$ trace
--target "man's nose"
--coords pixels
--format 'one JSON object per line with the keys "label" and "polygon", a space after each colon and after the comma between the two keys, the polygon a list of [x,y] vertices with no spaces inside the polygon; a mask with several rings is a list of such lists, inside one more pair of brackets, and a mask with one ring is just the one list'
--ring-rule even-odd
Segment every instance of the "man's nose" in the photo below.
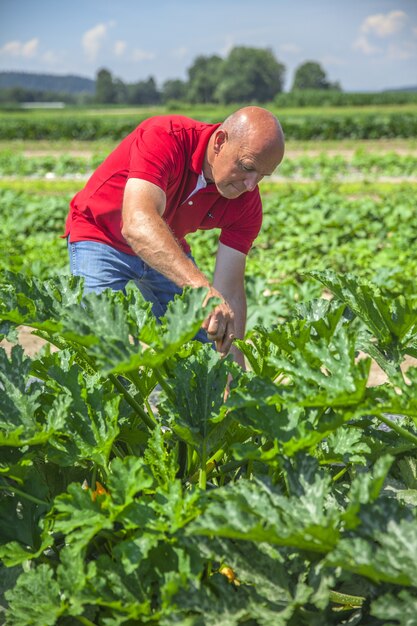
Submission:
{"label": "man's nose", "polygon": [[245,178],[244,183],[247,190],[248,191],[253,191],[258,183],[262,178],[262,176],[259,176],[257,172],[250,172]]}

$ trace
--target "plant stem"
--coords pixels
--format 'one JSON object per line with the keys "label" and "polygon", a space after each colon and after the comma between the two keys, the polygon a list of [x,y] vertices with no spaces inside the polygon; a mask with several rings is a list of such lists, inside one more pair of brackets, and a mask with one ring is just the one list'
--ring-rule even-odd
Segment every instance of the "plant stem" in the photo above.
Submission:
{"label": "plant stem", "polygon": [[45,506],[49,506],[49,503],[29,494],[26,493],[22,491],[14,486],[9,485],[5,486],[6,485],[0,485],[0,489],[11,491],[20,496],[36,504],[42,505]]}
{"label": "plant stem", "polygon": [[202,447],[201,462],[201,466],[199,474],[199,487],[203,490],[207,489],[206,488],[207,474],[207,469],[206,465],[207,461],[207,451],[206,444],[204,441]]}
{"label": "plant stem", "polygon": [[91,483],[91,487],[94,491],[95,488],[97,475],[97,466],[98,465],[94,464],[92,474]]}
{"label": "plant stem", "polygon": [[411,442],[415,445],[417,445],[417,437],[404,428],[388,418],[384,414],[379,414],[375,416],[398,434]]}
{"label": "plant stem", "polygon": [[179,464],[178,476],[181,480],[186,475],[188,462],[188,449],[187,445],[184,441],[180,440],[178,444],[178,466]]}
{"label": "plant stem", "polygon": [[333,482],[335,482],[341,478],[348,470],[349,468],[349,463],[348,465],[341,469],[332,479]]}
{"label": "plant stem", "polygon": [[[164,378],[159,370],[155,369],[154,372],[156,378],[162,389],[163,389],[167,396],[171,401],[175,400],[175,395],[173,391]],[[162,371],[166,374],[166,370],[162,365],[161,367]]]}
{"label": "plant stem", "polygon": [[[224,454],[224,449],[219,449],[214,455],[207,460],[206,465],[206,477],[217,467],[217,462],[221,459]],[[197,463],[193,462],[191,458],[190,469],[191,474],[188,479],[192,483],[196,483],[198,478],[197,467]]]}
{"label": "plant stem", "polygon": [[123,395],[128,403],[135,411],[141,418],[148,428],[152,430],[155,428],[155,423],[138,403],[130,394],[123,384],[118,380],[117,376],[110,374],[109,378],[110,378],[112,382]]}
{"label": "plant stem", "polygon": [[76,619],[85,626],[96,626],[96,624],[88,619],[88,618],[81,616],[76,616]]}
{"label": "plant stem", "polygon": [[123,459],[125,455],[124,454],[119,448],[117,445],[118,444],[113,443],[112,449],[115,454],[118,458]]}
{"label": "plant stem", "polygon": [[329,593],[329,597],[330,601],[338,603],[347,606],[358,607],[362,606],[366,599],[365,597],[349,595],[341,593],[336,591],[330,590]]}
{"label": "plant stem", "polygon": [[252,474],[253,474],[253,460],[249,460],[247,464],[247,473],[246,477],[249,479],[250,479]]}
{"label": "plant stem", "polygon": [[148,398],[145,398],[144,402],[147,410],[148,415],[152,418],[155,419],[155,416]]}

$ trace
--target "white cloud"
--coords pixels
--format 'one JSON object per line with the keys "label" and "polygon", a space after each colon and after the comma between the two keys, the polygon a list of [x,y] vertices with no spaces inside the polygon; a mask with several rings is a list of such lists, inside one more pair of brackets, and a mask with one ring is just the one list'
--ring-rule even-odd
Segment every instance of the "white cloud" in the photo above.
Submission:
{"label": "white cloud", "polygon": [[115,55],[119,57],[123,55],[126,50],[127,46],[126,42],[121,40],[119,40],[115,42],[114,47],[114,51]]}
{"label": "white cloud", "polygon": [[6,56],[10,56],[27,58],[31,58],[35,56],[37,52],[39,44],[39,38],[33,38],[24,43],[17,40],[10,41],[5,44],[0,50],[0,55]]}
{"label": "white cloud", "polygon": [[377,47],[372,45],[364,35],[360,35],[352,44],[353,49],[358,50],[366,55],[378,54],[381,50]]}
{"label": "white cloud", "polygon": [[111,24],[100,23],[96,25],[96,26],[85,32],[82,38],[82,44],[85,53],[89,61],[95,61],[97,57],[98,53],[107,34],[108,29]]}
{"label": "white cloud", "polygon": [[284,53],[293,54],[298,54],[302,51],[301,49],[298,45],[291,43],[284,43],[279,45],[279,48],[280,52]]}
{"label": "white cloud", "polygon": [[7,42],[0,50],[1,55],[18,56],[20,55],[21,47],[22,45],[20,41],[9,41],[11,42]]}
{"label": "white cloud", "polygon": [[367,17],[362,24],[360,28],[362,33],[368,33],[376,35],[381,38],[389,36],[400,31],[406,22],[408,16],[402,11],[393,11],[386,14],[375,14]]}
{"label": "white cloud", "polygon": [[154,52],[147,51],[140,49],[134,49],[131,56],[132,60],[138,62],[149,60],[153,60],[156,56]]}
{"label": "white cloud", "polygon": [[[366,55],[385,54],[387,59],[394,60],[403,60],[411,58],[415,53],[415,46],[411,41],[406,42],[402,36],[402,41],[397,41],[389,39],[401,31],[407,23],[408,17],[404,11],[396,10],[385,14],[381,13],[368,16],[361,24],[359,35],[352,45],[352,47]],[[387,45],[383,49],[376,44],[377,38],[382,39],[388,39]],[[412,28],[412,32],[417,33],[417,28]]]}
{"label": "white cloud", "polygon": [[22,56],[26,58],[30,58],[36,55],[39,43],[39,39],[38,38],[34,38],[22,45]]}

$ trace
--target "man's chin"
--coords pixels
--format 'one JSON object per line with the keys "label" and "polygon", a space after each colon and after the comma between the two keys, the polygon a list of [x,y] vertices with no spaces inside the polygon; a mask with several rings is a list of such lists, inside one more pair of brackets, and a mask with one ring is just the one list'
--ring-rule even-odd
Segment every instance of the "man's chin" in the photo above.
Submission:
{"label": "man's chin", "polygon": [[219,193],[221,195],[227,199],[234,199],[238,197],[244,193],[244,192],[237,189],[234,185],[231,184],[226,187],[220,187],[216,186]]}

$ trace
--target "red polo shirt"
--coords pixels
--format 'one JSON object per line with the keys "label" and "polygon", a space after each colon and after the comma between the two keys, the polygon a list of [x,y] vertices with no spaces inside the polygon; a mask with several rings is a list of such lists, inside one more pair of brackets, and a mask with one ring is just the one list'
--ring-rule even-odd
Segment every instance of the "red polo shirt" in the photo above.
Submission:
{"label": "red polo shirt", "polygon": [[203,123],[178,115],[152,117],[146,120],[124,139],[96,170],[81,191],[75,195],[70,204],[70,211],[67,219],[65,236],[70,235],[71,242],[90,240],[105,243],[133,256],[133,251],[121,234],[121,212],[126,179],[135,178],[146,180],[160,187],[166,193],[166,206],[163,217],[185,251],[189,252],[189,247],[184,238],[187,234],[200,229],[206,230],[216,228],[221,230],[220,241],[225,245],[247,254],[260,229],[262,220],[262,209],[258,188],[230,201],[219,194],[213,183],[189,197],[196,188],[198,178],[202,171],[205,152],[210,136],[219,125]]}

